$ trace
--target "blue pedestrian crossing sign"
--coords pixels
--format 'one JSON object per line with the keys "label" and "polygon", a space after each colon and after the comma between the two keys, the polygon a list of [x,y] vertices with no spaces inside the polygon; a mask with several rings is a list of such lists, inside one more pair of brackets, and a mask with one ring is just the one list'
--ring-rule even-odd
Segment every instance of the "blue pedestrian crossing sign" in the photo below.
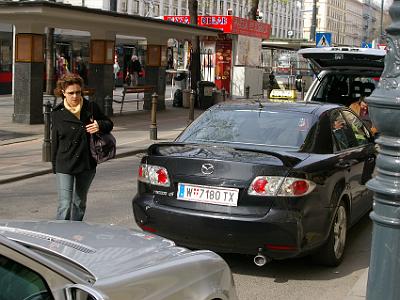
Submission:
{"label": "blue pedestrian crossing sign", "polygon": [[331,41],[332,33],[326,32],[317,32],[316,35],[316,47],[330,47],[331,45]]}
{"label": "blue pedestrian crossing sign", "polygon": [[363,41],[361,45],[362,48],[372,48],[372,43],[368,43]]}

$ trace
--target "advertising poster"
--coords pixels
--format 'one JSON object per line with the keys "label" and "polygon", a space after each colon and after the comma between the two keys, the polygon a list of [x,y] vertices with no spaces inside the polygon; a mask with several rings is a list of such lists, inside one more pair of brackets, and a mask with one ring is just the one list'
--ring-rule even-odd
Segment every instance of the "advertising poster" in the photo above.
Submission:
{"label": "advertising poster", "polygon": [[218,39],[216,42],[216,54],[215,83],[217,88],[220,89],[224,88],[228,94],[230,91],[231,74],[232,60],[232,39]]}

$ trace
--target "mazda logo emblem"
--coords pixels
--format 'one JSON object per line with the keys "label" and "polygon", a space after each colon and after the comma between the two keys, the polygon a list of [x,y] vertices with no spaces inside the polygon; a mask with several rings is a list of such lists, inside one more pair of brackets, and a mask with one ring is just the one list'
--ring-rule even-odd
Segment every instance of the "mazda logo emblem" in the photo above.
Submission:
{"label": "mazda logo emblem", "polygon": [[201,172],[205,175],[209,175],[213,173],[214,171],[214,166],[212,164],[208,163],[201,165]]}

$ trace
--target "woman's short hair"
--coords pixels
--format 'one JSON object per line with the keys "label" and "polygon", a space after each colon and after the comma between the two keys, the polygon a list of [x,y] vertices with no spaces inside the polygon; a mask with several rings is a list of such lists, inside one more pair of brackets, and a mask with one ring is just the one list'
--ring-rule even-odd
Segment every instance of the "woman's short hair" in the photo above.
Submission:
{"label": "woman's short hair", "polygon": [[60,78],[57,82],[57,85],[55,91],[55,95],[61,97],[63,97],[63,91],[69,86],[74,84],[78,84],[79,86],[83,87],[84,83],[83,79],[78,75],[77,74],[69,73],[70,74],[66,74]]}

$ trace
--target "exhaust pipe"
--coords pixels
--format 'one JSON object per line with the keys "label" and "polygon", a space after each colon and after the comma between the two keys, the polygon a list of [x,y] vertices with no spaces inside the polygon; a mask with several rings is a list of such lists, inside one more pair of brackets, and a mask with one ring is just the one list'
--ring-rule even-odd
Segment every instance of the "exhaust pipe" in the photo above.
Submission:
{"label": "exhaust pipe", "polygon": [[260,253],[258,253],[254,258],[254,262],[257,266],[261,267],[265,265],[267,263],[271,261],[271,259],[266,257]]}

